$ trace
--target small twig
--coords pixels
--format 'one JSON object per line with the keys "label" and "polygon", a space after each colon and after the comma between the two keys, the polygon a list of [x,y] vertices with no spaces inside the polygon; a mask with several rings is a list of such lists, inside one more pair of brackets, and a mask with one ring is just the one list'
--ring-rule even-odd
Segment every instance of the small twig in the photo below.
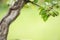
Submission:
{"label": "small twig", "polygon": [[41,6],[31,1],[28,1],[31,3],[39,7],[41,7]]}

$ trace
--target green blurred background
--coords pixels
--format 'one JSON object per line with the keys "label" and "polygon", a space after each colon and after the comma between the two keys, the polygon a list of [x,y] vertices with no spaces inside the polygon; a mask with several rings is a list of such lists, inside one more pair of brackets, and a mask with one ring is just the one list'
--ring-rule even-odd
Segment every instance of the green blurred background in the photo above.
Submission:
{"label": "green blurred background", "polygon": [[[54,17],[50,17],[45,23],[39,14],[39,12],[38,8],[34,6],[31,4],[32,5],[27,8],[26,7],[26,6],[22,9],[20,13],[21,13],[19,17],[11,24],[9,29],[8,40],[60,40],[60,15],[56,17],[52,18]],[[3,4],[4,5],[0,5],[0,21],[4,16],[4,14],[5,16],[7,12],[8,14],[8,6],[7,6]],[[58,11],[59,11],[59,10],[58,9]]]}

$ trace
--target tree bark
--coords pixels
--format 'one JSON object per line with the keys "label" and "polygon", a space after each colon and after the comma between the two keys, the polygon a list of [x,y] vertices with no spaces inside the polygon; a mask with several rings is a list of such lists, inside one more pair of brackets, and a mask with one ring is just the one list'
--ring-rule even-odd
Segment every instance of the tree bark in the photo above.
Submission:
{"label": "tree bark", "polygon": [[0,23],[0,40],[7,40],[7,37],[9,29],[9,25],[17,18],[20,13],[19,14],[20,11],[26,3],[26,0],[17,0],[14,4],[14,5],[9,8],[9,10],[8,14],[4,17],[2,19]]}

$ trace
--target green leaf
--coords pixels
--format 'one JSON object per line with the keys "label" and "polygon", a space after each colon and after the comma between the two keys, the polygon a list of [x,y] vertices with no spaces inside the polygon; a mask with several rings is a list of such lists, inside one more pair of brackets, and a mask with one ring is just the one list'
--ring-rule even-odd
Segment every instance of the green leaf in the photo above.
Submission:
{"label": "green leaf", "polygon": [[39,0],[34,0],[34,3],[37,3],[38,1]]}
{"label": "green leaf", "polygon": [[39,13],[44,21],[47,21],[48,17],[49,19],[49,14],[48,16],[46,10],[42,9],[40,13]]}
{"label": "green leaf", "polygon": [[53,0],[45,0],[45,2],[51,2]]}
{"label": "green leaf", "polygon": [[50,17],[47,15],[42,16],[43,20],[46,21],[48,21],[46,20]]}
{"label": "green leaf", "polygon": [[39,8],[40,11],[39,14],[40,15],[43,13],[44,9],[43,7]]}
{"label": "green leaf", "polygon": [[60,7],[57,3],[56,8],[60,8]]}
{"label": "green leaf", "polygon": [[53,11],[50,11],[50,14],[54,17],[59,15],[59,12],[55,10],[51,10]]}
{"label": "green leaf", "polygon": [[58,16],[59,14],[57,11],[53,11],[53,16]]}

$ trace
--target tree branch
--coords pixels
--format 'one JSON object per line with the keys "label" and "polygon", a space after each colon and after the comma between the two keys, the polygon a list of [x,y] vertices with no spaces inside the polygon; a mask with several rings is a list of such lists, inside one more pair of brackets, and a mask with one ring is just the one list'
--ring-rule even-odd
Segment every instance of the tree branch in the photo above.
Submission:
{"label": "tree branch", "polygon": [[41,7],[41,6],[31,1],[27,1],[39,7]]}
{"label": "tree branch", "polygon": [[22,9],[26,2],[23,0],[17,0],[14,4],[14,5],[9,8],[9,11],[7,15],[3,18],[2,19],[0,23],[0,40],[7,40],[8,31],[9,29],[9,25],[17,18],[20,13],[19,13],[21,9]]}

